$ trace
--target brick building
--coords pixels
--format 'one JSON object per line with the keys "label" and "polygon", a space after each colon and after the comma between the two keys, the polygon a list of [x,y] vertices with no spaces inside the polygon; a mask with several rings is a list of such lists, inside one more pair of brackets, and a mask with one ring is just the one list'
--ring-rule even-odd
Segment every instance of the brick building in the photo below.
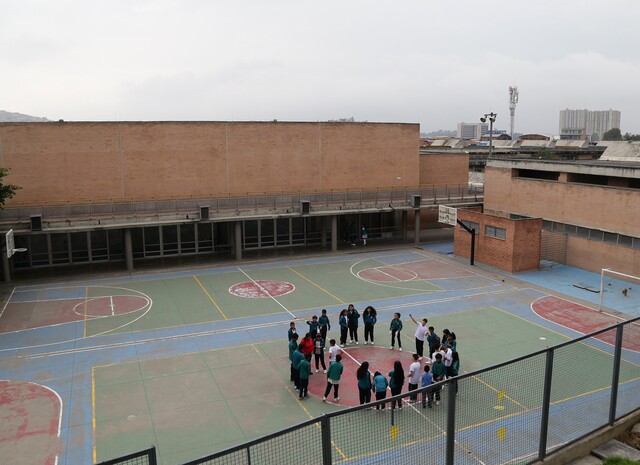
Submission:
{"label": "brick building", "polygon": [[[419,124],[331,122],[305,123],[269,122],[64,122],[56,123],[0,123],[0,164],[11,171],[6,181],[23,187],[0,213],[2,230],[14,229],[16,245],[29,251],[14,256],[11,265],[20,268],[123,260],[131,270],[135,259],[193,254],[234,254],[241,259],[243,250],[260,248],[323,245],[335,250],[351,226],[367,225],[371,238],[393,235],[406,238],[408,229],[421,229],[420,219],[434,215],[414,215],[415,211],[433,209],[440,201],[477,204],[479,195],[467,192],[468,155],[419,155]],[[416,202],[416,196],[428,197],[430,202]]]}
{"label": "brick building", "polygon": [[489,160],[485,173],[485,192],[484,213],[512,218],[542,218],[541,257],[598,273],[603,268],[612,268],[620,272],[640,276],[640,164],[636,162],[593,160],[587,161],[513,160]]}

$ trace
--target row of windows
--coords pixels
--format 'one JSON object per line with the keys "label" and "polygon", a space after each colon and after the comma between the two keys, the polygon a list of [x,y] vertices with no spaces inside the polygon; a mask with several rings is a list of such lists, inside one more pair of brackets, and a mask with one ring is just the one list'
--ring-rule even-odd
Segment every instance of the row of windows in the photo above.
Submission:
{"label": "row of windows", "polygon": [[[506,239],[506,229],[493,226],[489,225],[485,225],[484,232],[485,236],[492,237],[504,240]],[[470,229],[475,230],[475,234],[479,234],[480,228],[479,223],[465,220],[461,220],[462,223]]]}
{"label": "row of windows", "polygon": [[583,238],[595,241],[603,242],[629,248],[640,249],[640,238],[621,234],[604,231],[597,229],[581,227],[579,226],[551,221],[543,220],[542,225],[543,230],[565,233],[572,236]]}
{"label": "row of windows", "polygon": [[[95,262],[120,261],[125,260],[124,229],[76,232],[46,233],[15,236],[15,247],[28,249],[23,253],[14,254],[13,263],[16,268],[26,268]],[[200,223],[154,226],[130,228],[133,259],[200,254],[230,254],[233,234],[233,223]],[[248,249],[320,244],[322,240],[323,219],[319,217],[293,217],[242,221],[242,249]],[[340,216],[338,235],[347,241],[349,224],[367,225],[370,238],[381,237],[396,229],[393,212]],[[327,241],[331,240],[330,218],[324,220]]]}

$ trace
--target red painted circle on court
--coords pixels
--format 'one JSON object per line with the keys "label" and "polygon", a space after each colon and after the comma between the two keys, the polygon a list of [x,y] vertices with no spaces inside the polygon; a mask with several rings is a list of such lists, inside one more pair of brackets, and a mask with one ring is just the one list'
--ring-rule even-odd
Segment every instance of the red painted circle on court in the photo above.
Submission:
{"label": "red painted circle on court", "polygon": [[248,281],[235,284],[229,288],[229,293],[237,297],[252,298],[266,298],[282,296],[290,293],[295,290],[295,286],[291,283],[283,281],[261,280],[257,280],[255,281]]}

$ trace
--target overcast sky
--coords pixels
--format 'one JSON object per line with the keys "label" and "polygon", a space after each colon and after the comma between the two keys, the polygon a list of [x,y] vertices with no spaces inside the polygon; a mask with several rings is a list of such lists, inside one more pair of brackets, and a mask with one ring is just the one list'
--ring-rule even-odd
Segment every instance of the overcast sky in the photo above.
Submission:
{"label": "overcast sky", "polygon": [[476,122],[483,113],[497,112],[496,128],[509,130],[509,85],[516,85],[520,93],[515,125],[516,132],[558,133],[559,109],[621,110],[621,132],[640,133],[640,0],[394,0],[328,0],[316,1],[292,0],[103,0],[0,0],[0,109],[68,121],[155,120],[313,121],[353,117],[357,120],[420,123],[422,131],[454,129],[459,122]]}

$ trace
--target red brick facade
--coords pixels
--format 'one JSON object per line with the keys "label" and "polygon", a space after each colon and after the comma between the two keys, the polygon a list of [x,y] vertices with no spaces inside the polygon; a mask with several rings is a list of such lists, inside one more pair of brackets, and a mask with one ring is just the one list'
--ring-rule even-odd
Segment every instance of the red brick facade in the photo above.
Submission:
{"label": "red brick facade", "polygon": [[[476,232],[475,255],[475,261],[490,266],[512,273],[516,273],[538,269],[540,261],[541,233],[542,219],[523,219],[513,220],[508,218],[458,209],[458,219],[476,223],[480,226]],[[454,253],[458,256],[470,258],[471,242],[471,235],[459,225],[456,225],[454,235]],[[487,235],[486,226],[504,229],[504,239]]]}

